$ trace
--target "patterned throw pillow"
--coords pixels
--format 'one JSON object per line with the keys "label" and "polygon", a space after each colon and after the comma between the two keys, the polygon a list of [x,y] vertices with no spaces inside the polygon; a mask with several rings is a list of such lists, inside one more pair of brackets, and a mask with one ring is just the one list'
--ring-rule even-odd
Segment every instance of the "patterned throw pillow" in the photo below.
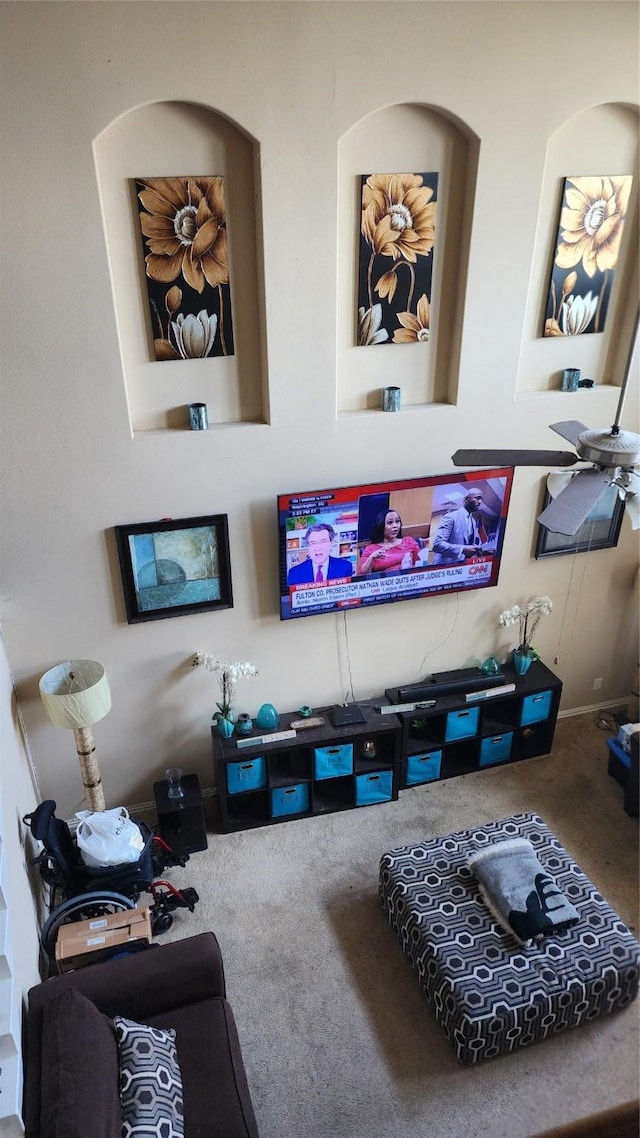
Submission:
{"label": "patterned throw pillow", "polygon": [[120,1095],[122,1111],[122,1138],[184,1138],[182,1078],[177,1059],[174,1029],[162,1030],[115,1016],[114,1023],[119,1053],[120,1077]]}

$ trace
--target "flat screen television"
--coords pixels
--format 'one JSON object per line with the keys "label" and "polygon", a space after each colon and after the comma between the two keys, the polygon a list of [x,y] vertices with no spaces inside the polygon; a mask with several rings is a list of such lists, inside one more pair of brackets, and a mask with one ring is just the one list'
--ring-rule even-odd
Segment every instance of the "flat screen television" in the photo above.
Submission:
{"label": "flat screen television", "polygon": [[278,495],[280,618],[284,620],[442,594],[491,587],[497,584],[514,468],[483,470]]}

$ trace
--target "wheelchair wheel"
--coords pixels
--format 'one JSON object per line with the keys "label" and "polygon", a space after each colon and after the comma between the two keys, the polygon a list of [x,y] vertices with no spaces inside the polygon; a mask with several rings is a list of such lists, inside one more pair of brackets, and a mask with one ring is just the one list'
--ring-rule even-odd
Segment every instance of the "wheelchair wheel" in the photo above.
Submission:
{"label": "wheelchair wheel", "polygon": [[136,908],[136,904],[131,898],[119,893],[104,891],[94,891],[78,895],[65,901],[53,910],[43,926],[40,937],[43,950],[51,961],[54,957],[56,940],[58,929],[64,924],[85,919],[91,919],[111,913],[120,912]]}
{"label": "wheelchair wheel", "polygon": [[167,931],[173,925],[173,917],[171,913],[152,914],[152,932],[155,937]]}

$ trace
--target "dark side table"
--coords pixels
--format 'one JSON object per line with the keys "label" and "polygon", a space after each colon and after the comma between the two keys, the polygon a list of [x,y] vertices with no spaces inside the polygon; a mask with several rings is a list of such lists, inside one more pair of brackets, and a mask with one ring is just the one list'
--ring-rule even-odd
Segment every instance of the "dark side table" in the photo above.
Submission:
{"label": "dark side table", "polygon": [[184,794],[180,799],[168,798],[168,781],[162,780],[154,783],[153,787],[157,813],[160,837],[165,841],[178,853],[190,853],[206,850],[208,846],[205,824],[203,800],[197,774],[188,774],[181,777]]}

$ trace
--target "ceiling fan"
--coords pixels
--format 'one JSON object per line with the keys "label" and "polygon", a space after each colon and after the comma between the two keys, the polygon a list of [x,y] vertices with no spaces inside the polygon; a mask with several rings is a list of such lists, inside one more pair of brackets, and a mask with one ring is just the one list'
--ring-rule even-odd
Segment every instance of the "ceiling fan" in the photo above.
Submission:
{"label": "ceiling fan", "polygon": [[606,486],[615,484],[626,504],[633,528],[640,528],[640,472],[634,469],[640,462],[640,435],[621,429],[620,423],[628,382],[635,339],[633,335],[614,423],[609,429],[601,428],[592,430],[579,421],[573,420],[551,424],[550,428],[573,445],[578,453],[562,451],[503,449],[459,449],[451,456],[454,466],[540,466],[569,467],[581,461],[591,464],[573,472],[550,477],[552,500],[537,518],[538,522],[551,531],[571,536],[575,534],[586,519]]}

